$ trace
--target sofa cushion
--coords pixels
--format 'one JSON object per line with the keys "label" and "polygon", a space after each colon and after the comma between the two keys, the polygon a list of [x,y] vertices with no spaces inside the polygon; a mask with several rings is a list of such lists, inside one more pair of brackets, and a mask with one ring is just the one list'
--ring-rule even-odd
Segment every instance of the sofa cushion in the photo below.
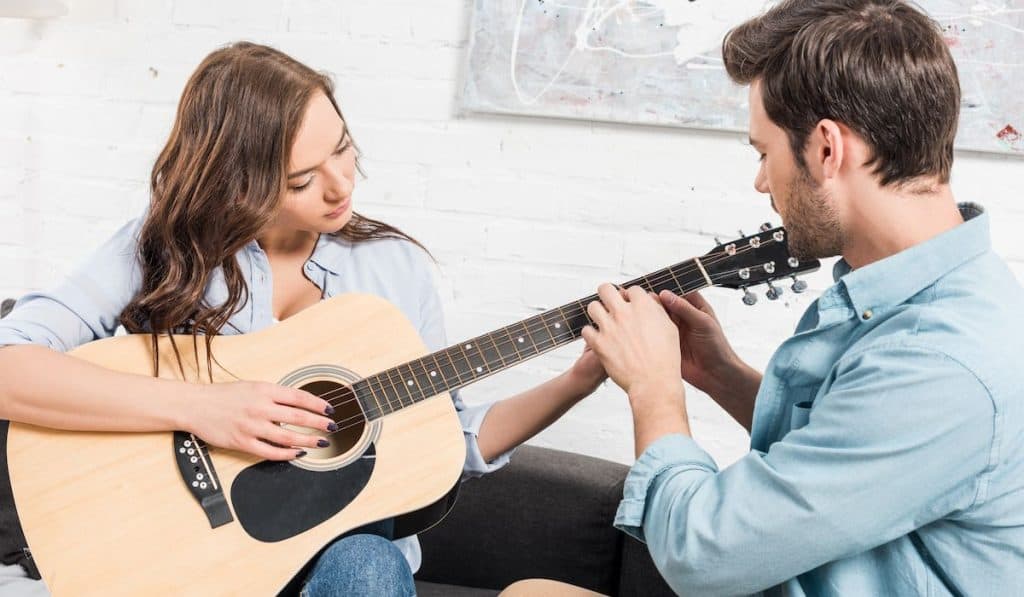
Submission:
{"label": "sofa cushion", "polygon": [[622,491],[622,484],[628,468],[623,465],[573,453],[524,445],[514,455],[510,464],[497,472],[464,482],[454,509],[440,524],[420,535],[423,548],[423,563],[416,578],[427,581],[500,590],[518,580],[529,578],[547,578],[570,583],[609,595],[617,594],[621,547],[624,536],[611,525]]}

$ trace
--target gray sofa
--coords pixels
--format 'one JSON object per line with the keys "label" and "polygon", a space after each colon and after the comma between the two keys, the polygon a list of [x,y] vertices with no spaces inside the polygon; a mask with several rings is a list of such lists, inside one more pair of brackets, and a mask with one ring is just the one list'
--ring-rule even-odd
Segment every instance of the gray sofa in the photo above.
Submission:
{"label": "gray sofa", "polygon": [[546,578],[571,583],[606,595],[628,597],[674,595],[657,571],[644,545],[611,526],[621,494],[627,467],[617,463],[563,451],[524,445],[516,452],[509,465],[499,471],[464,483],[453,511],[441,523],[420,535],[424,561],[416,576],[418,592],[423,597],[448,596],[452,597],[497,595],[501,589],[518,580],[528,578]]}

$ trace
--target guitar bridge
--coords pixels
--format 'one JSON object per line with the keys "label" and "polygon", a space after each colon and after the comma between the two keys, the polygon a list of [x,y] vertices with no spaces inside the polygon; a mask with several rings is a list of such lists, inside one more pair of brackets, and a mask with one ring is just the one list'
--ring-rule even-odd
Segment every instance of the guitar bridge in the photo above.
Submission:
{"label": "guitar bridge", "polygon": [[205,444],[190,433],[176,431],[173,435],[174,456],[186,487],[199,504],[209,520],[212,529],[234,521]]}

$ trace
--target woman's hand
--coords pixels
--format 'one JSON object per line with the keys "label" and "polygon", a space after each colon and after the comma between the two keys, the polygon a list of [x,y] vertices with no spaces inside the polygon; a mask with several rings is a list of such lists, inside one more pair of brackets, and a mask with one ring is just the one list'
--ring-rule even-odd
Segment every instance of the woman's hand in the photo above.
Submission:
{"label": "woman's hand", "polygon": [[608,377],[600,360],[589,345],[585,345],[583,352],[568,372],[569,379],[572,386],[581,398],[588,396],[594,392]]}
{"label": "woman's hand", "polygon": [[304,434],[281,427],[283,423],[331,433],[337,430],[337,425],[328,415],[333,413],[333,407],[325,400],[308,392],[271,383],[242,381],[238,382],[190,385],[194,388],[191,412],[187,413],[185,429],[215,446],[246,452],[268,460],[288,460],[305,455],[305,448],[327,447],[327,440],[319,435]]}

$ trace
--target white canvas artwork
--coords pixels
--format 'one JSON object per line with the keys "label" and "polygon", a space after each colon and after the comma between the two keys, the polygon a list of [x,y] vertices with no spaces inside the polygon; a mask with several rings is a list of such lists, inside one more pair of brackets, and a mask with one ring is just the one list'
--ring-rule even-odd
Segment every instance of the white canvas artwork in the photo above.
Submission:
{"label": "white canvas artwork", "polygon": [[[732,27],[770,7],[774,2],[763,0],[476,0],[472,24],[467,75],[461,101],[466,110],[687,127],[747,131],[747,92],[729,81],[721,61],[721,40]],[[959,69],[963,98],[957,148],[1024,155],[1024,0],[922,0],[918,3],[939,23]]]}

